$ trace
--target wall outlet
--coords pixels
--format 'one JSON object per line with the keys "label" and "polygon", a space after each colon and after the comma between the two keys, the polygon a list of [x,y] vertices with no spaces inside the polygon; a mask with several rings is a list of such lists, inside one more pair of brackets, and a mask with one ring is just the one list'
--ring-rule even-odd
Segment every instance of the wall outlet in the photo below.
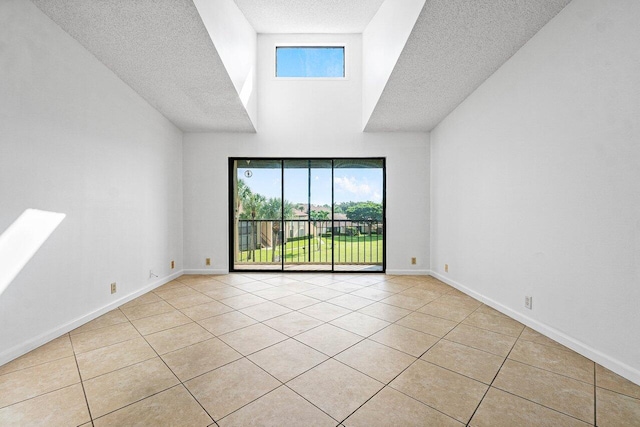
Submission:
{"label": "wall outlet", "polygon": [[532,307],[532,301],[533,297],[531,296],[525,296],[525,308],[530,309],[531,311]]}
{"label": "wall outlet", "polygon": [[111,283],[110,287],[111,291],[111,295],[112,294],[116,293],[117,289],[116,284],[116,282],[112,282],[114,283]]}
{"label": "wall outlet", "polygon": [[212,265],[211,264],[211,258],[206,258],[205,263],[208,266]]}
{"label": "wall outlet", "polygon": [[444,267],[444,271],[447,272],[449,271],[449,267],[448,264],[445,264]]}
{"label": "wall outlet", "polygon": [[175,263],[172,259],[171,264],[171,269],[174,269],[175,267]]}
{"label": "wall outlet", "polygon": [[412,257],[411,260],[411,264],[414,265],[416,264],[416,257]]}

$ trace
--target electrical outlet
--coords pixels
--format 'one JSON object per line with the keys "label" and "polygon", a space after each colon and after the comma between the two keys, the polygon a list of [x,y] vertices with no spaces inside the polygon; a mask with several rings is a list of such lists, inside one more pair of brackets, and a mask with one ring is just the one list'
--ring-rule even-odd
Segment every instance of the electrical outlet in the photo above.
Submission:
{"label": "electrical outlet", "polygon": [[208,266],[212,265],[211,264],[211,260],[210,258],[206,258],[205,264]]}
{"label": "electrical outlet", "polygon": [[116,286],[116,282],[112,282],[110,286],[111,286],[111,294],[112,294],[116,293],[117,289]]}
{"label": "electrical outlet", "polygon": [[449,271],[449,267],[448,264],[445,264],[444,267],[445,272],[448,272]]}
{"label": "electrical outlet", "polygon": [[171,269],[174,269],[175,267],[175,263],[172,259],[171,264]]}
{"label": "electrical outlet", "polygon": [[532,301],[533,297],[531,296],[525,296],[525,308],[532,310]]}
{"label": "electrical outlet", "polygon": [[416,257],[412,257],[411,260],[411,264],[414,265],[416,264]]}

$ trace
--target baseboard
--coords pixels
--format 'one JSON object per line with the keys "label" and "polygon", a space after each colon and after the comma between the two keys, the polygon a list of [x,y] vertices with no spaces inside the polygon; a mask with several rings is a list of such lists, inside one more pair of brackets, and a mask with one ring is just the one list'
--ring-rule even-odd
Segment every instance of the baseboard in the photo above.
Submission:
{"label": "baseboard", "polygon": [[392,275],[429,275],[431,271],[429,270],[415,270],[417,269],[409,270],[397,270],[387,269],[385,274]]}
{"label": "baseboard", "polygon": [[185,269],[182,274],[201,275],[218,275],[229,274],[229,271],[226,269]]}
{"label": "baseboard", "polygon": [[[229,274],[229,270],[225,269],[185,269],[182,274],[203,275],[220,275]],[[430,275],[431,270],[391,270],[387,269],[385,274],[392,275]],[[238,274],[242,274],[242,271],[237,271]],[[268,273],[270,271],[264,271]],[[276,273],[279,271],[273,271]],[[297,272],[292,272],[293,273],[299,273]]]}
{"label": "baseboard", "polygon": [[0,366],[5,364],[35,349],[64,334],[69,332],[86,323],[150,291],[183,275],[183,270],[156,280],[144,287],[130,294],[120,298],[98,309],[53,329],[27,341],[0,353]]}
{"label": "baseboard", "polygon": [[540,322],[484,296],[453,280],[434,271],[430,271],[430,275],[444,282],[491,307],[512,318],[522,323],[540,333],[552,339],[614,372],[639,385],[640,385],[640,370],[634,368],[616,359],[611,357],[592,347],[550,326]]}

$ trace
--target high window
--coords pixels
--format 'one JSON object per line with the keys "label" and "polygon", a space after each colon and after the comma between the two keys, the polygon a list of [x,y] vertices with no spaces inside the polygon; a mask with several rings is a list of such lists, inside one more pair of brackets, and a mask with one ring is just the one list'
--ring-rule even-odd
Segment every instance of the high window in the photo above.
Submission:
{"label": "high window", "polygon": [[285,78],[345,78],[345,50],[344,46],[309,46],[305,47],[285,46],[278,46],[276,49],[276,77]]}

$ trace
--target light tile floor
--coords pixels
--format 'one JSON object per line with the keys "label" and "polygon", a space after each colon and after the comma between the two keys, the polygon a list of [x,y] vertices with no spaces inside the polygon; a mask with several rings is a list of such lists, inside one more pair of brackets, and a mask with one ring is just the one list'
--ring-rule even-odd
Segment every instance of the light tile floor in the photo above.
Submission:
{"label": "light tile floor", "polygon": [[412,426],[640,426],[640,387],[432,277],[359,274],[235,274],[222,276],[182,276],[5,365],[0,367],[0,426],[124,426],[137,425],[164,426]]}

